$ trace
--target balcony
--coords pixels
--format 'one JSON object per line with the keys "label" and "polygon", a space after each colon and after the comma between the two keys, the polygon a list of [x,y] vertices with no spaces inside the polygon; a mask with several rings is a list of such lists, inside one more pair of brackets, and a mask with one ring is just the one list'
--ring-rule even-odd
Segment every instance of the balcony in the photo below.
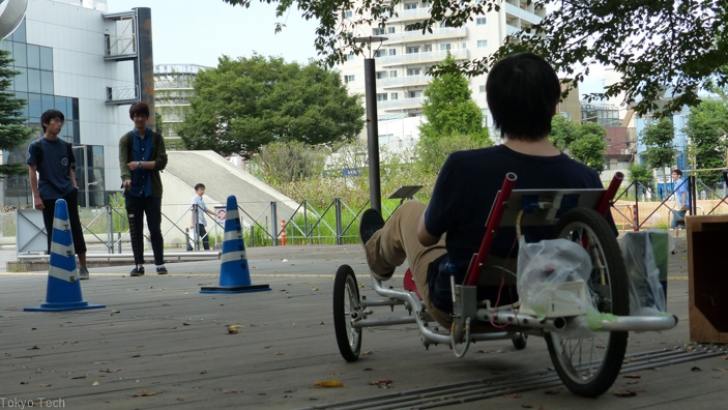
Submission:
{"label": "balcony", "polygon": [[106,87],[106,105],[126,105],[135,103],[139,101],[138,87],[134,86],[123,86],[119,87]]}
{"label": "balcony", "polygon": [[505,3],[505,9],[506,13],[519,18],[520,19],[528,22],[532,24],[537,24],[541,21],[541,17],[534,13],[509,3]]}
{"label": "balcony", "polygon": [[424,20],[430,18],[430,10],[427,8],[419,7],[419,8],[407,10],[401,8],[397,12],[397,16],[391,18],[388,22],[395,23],[401,23]]}
{"label": "balcony", "polygon": [[424,97],[417,97],[413,98],[406,98],[395,100],[381,101],[377,103],[378,110],[389,111],[401,111],[403,110],[420,108],[424,102]]}
{"label": "balcony", "polygon": [[415,76],[407,76],[391,78],[387,78],[379,80],[377,80],[377,86],[386,89],[403,88],[407,87],[424,86],[428,84],[431,80],[431,76],[421,75]]}
{"label": "balcony", "polygon": [[512,25],[508,24],[506,24],[506,35],[513,35],[519,32],[521,29]]}
{"label": "balcony", "polygon": [[[442,61],[448,56],[448,51],[436,51],[432,52],[418,53],[399,55],[401,56],[387,56],[376,59],[379,67],[389,67],[431,63],[437,63]],[[469,58],[469,50],[465,49],[458,49],[454,50],[450,50],[449,52],[455,60],[464,60]]]}
{"label": "balcony", "polygon": [[458,38],[465,38],[467,35],[467,28],[465,27],[454,28],[450,27],[443,27],[441,28],[433,28],[432,33],[427,32],[423,33],[421,30],[407,31],[386,35],[389,39],[383,43],[385,46],[392,45],[415,42],[420,42]]}

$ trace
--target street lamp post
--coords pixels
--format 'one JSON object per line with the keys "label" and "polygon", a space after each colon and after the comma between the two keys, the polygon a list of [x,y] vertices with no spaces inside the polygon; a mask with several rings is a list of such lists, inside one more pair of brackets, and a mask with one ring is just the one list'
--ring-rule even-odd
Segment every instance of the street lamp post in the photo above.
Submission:
{"label": "street lamp post", "polygon": [[367,140],[370,195],[370,203],[372,208],[381,212],[381,196],[380,173],[379,147],[378,134],[378,120],[377,111],[375,63],[371,49],[372,43],[377,42],[381,45],[388,38],[379,36],[369,36],[365,37],[359,37],[354,40],[367,45],[369,50],[369,57],[364,59],[365,91],[365,96],[367,123]]}

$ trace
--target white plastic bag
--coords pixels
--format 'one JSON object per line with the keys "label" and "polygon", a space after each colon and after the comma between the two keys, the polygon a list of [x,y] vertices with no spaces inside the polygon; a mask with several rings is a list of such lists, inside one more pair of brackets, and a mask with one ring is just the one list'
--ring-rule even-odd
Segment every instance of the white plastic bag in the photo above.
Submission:
{"label": "white plastic bag", "polygon": [[619,242],[625,264],[629,284],[630,304],[630,314],[634,316],[641,315],[656,315],[666,311],[666,302],[664,292],[660,280],[660,271],[655,260],[654,249],[650,239],[649,232],[630,232],[621,237]]}
{"label": "white plastic bag", "polygon": [[519,242],[517,273],[517,289],[521,305],[520,312],[541,317],[566,317],[583,315],[596,310],[593,306],[587,284],[592,270],[591,257],[581,245],[565,239],[545,240],[528,244],[522,238]]}

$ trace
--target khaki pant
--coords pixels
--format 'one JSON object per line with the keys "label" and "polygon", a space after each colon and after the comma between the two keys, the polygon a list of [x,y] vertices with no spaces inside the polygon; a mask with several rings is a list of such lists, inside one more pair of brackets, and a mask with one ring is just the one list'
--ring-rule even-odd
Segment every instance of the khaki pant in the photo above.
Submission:
{"label": "khaki pant", "polygon": [[[434,261],[446,253],[444,235],[437,244],[430,246],[425,246],[420,243],[417,237],[417,228],[426,208],[424,204],[414,201],[408,201],[398,208],[385,224],[383,228],[376,232],[365,245],[365,250],[368,263],[373,272],[382,277],[386,277],[392,273],[396,267],[402,265],[406,259],[418,291],[422,297],[426,308],[430,315],[442,325],[449,328],[451,321],[450,314],[440,311],[432,305],[429,296],[429,288],[427,282],[427,274],[430,263]],[[507,259],[490,256],[479,281],[479,285],[493,286],[498,285],[502,277],[506,279],[506,284],[511,285],[515,283],[515,279],[510,275],[505,274],[504,269],[515,273],[515,259]]]}

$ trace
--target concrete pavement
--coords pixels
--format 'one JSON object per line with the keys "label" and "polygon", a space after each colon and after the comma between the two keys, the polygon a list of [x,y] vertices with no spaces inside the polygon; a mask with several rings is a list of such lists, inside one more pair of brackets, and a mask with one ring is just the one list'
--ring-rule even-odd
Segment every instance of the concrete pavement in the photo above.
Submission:
{"label": "concrete pavement", "polygon": [[[551,364],[543,340],[531,337],[525,351],[514,351],[509,340],[475,344],[465,359],[455,359],[449,349],[441,346],[425,351],[413,326],[367,329],[363,336],[363,358],[354,364],[345,363],[338,354],[331,318],[333,272],[340,263],[351,263],[363,286],[362,293],[369,294],[366,266],[359,246],[325,247],[251,248],[248,253],[255,283],[270,283],[274,291],[244,295],[198,295],[199,287],[217,283],[217,264],[206,262],[170,264],[170,276],[147,275],[138,279],[127,277],[128,268],[94,269],[91,280],[82,283],[85,300],[109,305],[107,310],[59,313],[24,313],[21,307],[38,304],[44,298],[46,274],[0,274],[0,400],[62,399],[67,409],[252,408],[302,408],[329,405],[351,400],[366,400],[392,394],[407,396],[409,392],[453,383],[497,380],[516,384],[527,375],[550,372]],[[500,395],[487,400],[459,403],[452,408],[556,409],[569,408],[721,408],[728,397],[728,361],[720,355],[690,363],[633,372],[618,381],[613,389],[597,400],[577,399],[560,386]],[[688,343],[686,259],[683,247],[672,260],[669,287],[669,309],[682,320],[674,331],[630,335],[629,353],[669,349]],[[313,386],[318,380],[339,379],[345,387],[328,389]],[[240,334],[227,334],[226,324],[241,324]],[[631,397],[616,397],[628,390]]]}

